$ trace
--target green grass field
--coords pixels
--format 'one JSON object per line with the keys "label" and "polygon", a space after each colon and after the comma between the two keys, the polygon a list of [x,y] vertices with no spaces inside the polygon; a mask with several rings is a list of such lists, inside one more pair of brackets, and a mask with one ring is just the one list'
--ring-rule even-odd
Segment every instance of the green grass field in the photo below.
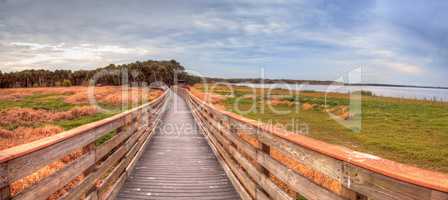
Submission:
{"label": "green grass field", "polygon": [[75,105],[64,102],[64,96],[66,95],[56,94],[32,94],[34,95],[26,96],[19,100],[4,100],[0,101],[0,110],[17,107],[21,108],[42,109],[52,111],[65,111],[70,109],[74,107]]}
{"label": "green grass field", "polygon": [[[348,105],[348,96],[343,94],[328,94],[325,107],[325,93],[309,91],[291,94],[288,90],[277,89],[272,92],[272,96],[262,96],[262,89],[257,89],[255,96],[250,88],[244,87],[236,87],[232,96],[227,87],[216,87],[212,93],[226,96],[220,103],[226,109],[249,118],[271,123],[279,123],[285,125],[293,123],[306,124],[309,129],[307,136],[331,143],[345,146],[349,148],[420,167],[444,172],[448,172],[448,103],[380,97],[371,96],[367,93],[363,93],[362,104],[362,129],[356,133],[338,123],[329,116],[325,109],[340,108]],[[268,107],[271,106],[276,110],[287,111],[294,111],[288,114],[278,114]],[[301,106],[297,110],[295,105],[304,105],[309,104],[311,108],[305,109]],[[272,99],[278,99],[280,103],[268,105]],[[252,97],[237,101],[238,98],[245,95]],[[247,112],[253,105],[255,100],[256,109]],[[205,91],[200,84],[196,89]],[[237,107],[233,106],[235,102],[239,103]],[[289,129],[294,126],[285,126]]]}
{"label": "green grass field", "polygon": [[[92,105],[90,105],[87,94],[87,87],[36,88],[26,88],[4,89],[0,90],[0,150],[23,144],[78,127],[82,125],[110,117],[123,111],[141,105],[143,95],[147,95],[149,100],[156,98],[162,92],[158,91],[145,92],[140,88],[133,88],[127,97],[128,102],[126,107],[122,107],[122,92],[121,87],[107,86],[96,88],[95,95],[98,105],[109,111],[103,112]],[[114,135],[114,133],[110,133],[98,141],[102,143]]]}
{"label": "green grass field", "polygon": [[[63,100],[66,95],[56,94],[33,94],[33,95],[25,97],[19,100],[6,100],[0,101],[0,111],[2,110],[18,108],[28,108],[38,110],[43,110],[52,112],[56,112],[67,111],[75,107],[84,106],[89,104],[73,104],[67,103]],[[57,125],[67,130],[86,124],[106,118],[114,115],[120,112],[120,107],[118,106],[103,104],[102,106],[107,108],[112,112],[99,112],[95,114],[67,120],[59,120],[49,123],[52,124]],[[2,127],[11,130],[15,129],[17,125],[12,124],[8,127]],[[32,126],[37,128],[41,123],[37,123]]]}

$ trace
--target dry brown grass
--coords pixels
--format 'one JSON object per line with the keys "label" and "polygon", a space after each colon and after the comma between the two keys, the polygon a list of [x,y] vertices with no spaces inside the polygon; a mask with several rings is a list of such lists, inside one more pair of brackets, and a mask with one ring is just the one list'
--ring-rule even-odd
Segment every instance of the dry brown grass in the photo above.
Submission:
{"label": "dry brown grass", "polygon": [[198,90],[194,88],[192,88],[191,91],[192,94],[202,100],[213,104],[218,104],[226,98],[222,96],[217,94],[211,93],[205,93]]}
{"label": "dry brown grass", "polygon": [[[11,184],[11,195],[15,196],[16,195],[27,188],[37,183],[41,180],[53,174],[59,170],[63,168],[69,163],[82,156],[85,152],[82,150],[78,150],[61,159],[50,164],[38,170],[30,175],[18,180]],[[68,184],[58,191],[52,195],[51,195],[49,199],[56,199],[64,194],[68,190],[82,180],[85,176],[78,176]]]}
{"label": "dry brown grass", "polygon": [[271,105],[273,106],[282,105],[293,106],[294,104],[295,103],[287,100],[284,100],[276,98],[272,98],[270,102]]}
{"label": "dry brown grass", "polygon": [[209,103],[218,108],[222,110],[226,109],[225,108],[223,104],[223,102],[226,98],[224,96],[212,93],[205,93],[195,88],[190,88],[190,92],[195,96],[204,101]]}
{"label": "dry brown grass", "polygon": [[[135,105],[140,103],[143,101],[150,101],[161,95],[163,92],[159,90],[155,90],[147,91],[142,88],[128,88],[127,93],[122,87],[118,86],[107,86],[105,87],[96,87],[93,95],[96,101],[100,103],[115,105],[121,105],[122,103],[126,103],[126,98],[128,104]],[[66,97],[65,100],[66,103],[75,104],[86,104],[90,103],[89,100],[89,92],[86,88],[85,90]]]}
{"label": "dry brown grass", "polygon": [[307,110],[311,110],[316,106],[308,103],[304,103],[303,105],[302,103],[302,110],[307,111]]}
{"label": "dry brown grass", "polygon": [[[66,120],[73,119],[85,116],[93,115],[97,113],[97,109],[92,106],[82,106],[80,107],[75,107],[68,111],[58,112],[52,112],[44,110],[40,110],[25,108],[14,108],[0,111],[0,150],[12,147],[18,145],[30,142],[46,137],[50,136],[63,131],[63,128],[53,125],[47,124],[54,121],[61,120]],[[9,130],[1,128],[9,125],[14,125],[18,127],[13,130]],[[41,126],[43,127],[36,127]]]}
{"label": "dry brown grass", "polygon": [[[46,94],[63,95],[65,103],[80,105],[67,111],[63,111],[57,112],[40,109],[22,108],[8,108],[0,111],[0,149],[1,150],[28,143],[40,139],[54,135],[63,131],[62,127],[47,124],[59,120],[69,120],[96,114],[99,111],[93,106],[84,106],[89,103],[87,87],[57,87],[53,88],[32,88],[0,89],[0,101],[19,101],[26,97],[37,94]],[[10,189],[12,195],[14,196],[45,178],[53,174],[84,154],[84,150],[79,150],[42,168],[30,175],[12,183]],[[107,86],[103,87],[97,87],[94,94],[97,102],[114,105],[120,105],[123,103],[122,92],[122,88],[117,86]],[[150,101],[161,95],[164,91],[156,90],[150,92],[146,91],[141,88],[129,88],[128,97],[123,100],[132,105],[143,103],[142,100]],[[50,196],[48,199],[57,199],[64,195],[68,191],[84,179],[84,174],[77,177],[58,191]],[[6,129],[1,127],[9,127],[11,130]]]}
{"label": "dry brown grass", "polygon": [[[51,136],[63,131],[61,127],[51,125],[47,125],[39,128],[28,128],[20,127],[13,131],[5,130],[0,128],[0,150],[23,144],[43,138]],[[78,150],[54,162],[19,180],[18,180],[11,184],[10,191],[13,196],[16,195],[27,188],[37,183],[41,180],[53,174],[64,167],[69,163],[83,155],[84,151]],[[79,176],[63,187],[62,189],[51,195],[49,199],[57,199],[63,195],[71,188],[81,181],[85,177]]]}
{"label": "dry brown grass", "polygon": [[[93,106],[84,106],[89,103],[88,96],[88,87],[56,87],[52,88],[26,88],[0,89],[0,101],[8,100],[11,101],[20,101],[22,98],[36,94],[44,95],[49,94],[63,95],[65,102],[73,104],[80,105],[67,111],[62,111],[58,112],[41,109],[23,108],[16,107],[0,110],[0,150],[29,142],[61,132],[62,128],[52,125],[48,125],[55,121],[76,119],[81,117],[95,115],[99,111]],[[123,103],[122,94],[122,87],[118,86],[95,87],[95,97],[98,102],[113,105],[119,105]],[[161,95],[164,91],[156,90],[146,91],[141,88],[129,88],[127,100],[129,105],[135,105],[142,103],[142,99],[152,100]]]}
{"label": "dry brown grass", "polygon": [[3,129],[0,128],[0,150],[1,150],[13,147],[18,145],[23,144],[43,138],[54,135],[58,133],[63,131],[63,128],[57,126],[51,125],[44,125],[46,126],[36,128],[20,127],[12,131]]}
{"label": "dry brown grass", "polygon": [[0,126],[5,126],[13,124],[15,124],[19,126],[30,126],[34,124],[39,123],[45,122],[51,119],[51,113],[45,110],[38,110],[27,108],[11,108],[6,110],[0,111]]}
{"label": "dry brown grass", "polygon": [[[28,96],[36,94],[46,94],[65,95],[65,102],[75,104],[89,104],[88,94],[89,90],[88,87],[76,86],[78,87],[61,87],[39,88],[20,88],[4,89],[0,89],[0,100],[9,100],[16,101]],[[101,87],[95,87],[94,91],[94,95],[97,102],[113,104],[114,105],[118,105],[122,103],[122,92],[125,92],[121,86],[103,86]],[[163,92],[159,90],[146,91],[142,88],[133,87],[128,89],[129,93],[128,98],[127,97],[129,103],[137,103],[146,98],[149,100],[151,100],[161,95]]]}
{"label": "dry brown grass", "polygon": [[97,113],[98,112],[95,106],[80,106],[80,107],[76,107],[71,109],[68,111],[61,112],[57,112],[52,115],[51,116],[51,120],[55,120],[53,121],[60,120],[65,120],[78,118],[80,117],[93,115]]}
{"label": "dry brown grass", "polygon": [[86,116],[93,115],[97,113],[97,109],[93,106],[83,106],[79,107],[76,107],[69,110],[70,111],[54,112],[40,109],[20,108],[11,108],[1,111],[0,112],[0,127],[4,127],[10,125],[14,125],[19,127],[25,127],[36,126],[42,123],[48,123],[53,121],[62,120],[74,119],[80,117]]}
{"label": "dry brown grass", "polygon": [[345,105],[340,105],[342,106],[337,106],[333,108],[326,109],[326,112],[329,112],[338,116],[345,120],[349,120],[349,119],[353,118],[353,112],[352,114],[349,110],[349,107]]}
{"label": "dry brown grass", "polygon": [[19,100],[25,97],[30,96],[36,94],[54,94],[65,95],[69,95],[85,91],[87,87],[52,87],[50,88],[21,88],[1,89],[0,92],[0,101],[3,100]]}

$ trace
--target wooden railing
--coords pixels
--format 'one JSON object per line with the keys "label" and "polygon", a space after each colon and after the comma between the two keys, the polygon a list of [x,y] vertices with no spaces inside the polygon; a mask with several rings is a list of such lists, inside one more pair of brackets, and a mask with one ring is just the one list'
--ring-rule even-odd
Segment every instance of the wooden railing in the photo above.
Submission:
{"label": "wooden railing", "polygon": [[247,119],[236,114],[220,110],[194,96],[187,89],[178,89],[178,93],[185,98],[192,110],[194,117],[208,139],[212,147],[224,165],[224,168],[243,199],[275,199],[288,200],[305,198],[309,200],[351,199],[400,200],[448,200],[448,175],[416,168],[338,146],[329,144],[298,134],[279,129]]}
{"label": "wooden railing", "polygon": [[[0,152],[0,199],[27,199],[38,200],[50,198],[58,192],[62,193],[56,198],[63,199],[113,199],[129,174],[142,153],[162,115],[169,92],[165,92],[164,94],[151,102],[112,117],[92,123],[52,136],[33,142],[8,149]],[[62,159],[67,159],[71,160],[52,174],[39,180],[34,180],[35,183],[19,192],[13,192],[13,187],[20,181],[29,179],[45,167]],[[102,143],[98,141],[110,134],[114,136]],[[78,152],[78,156],[73,156],[73,152]]]}

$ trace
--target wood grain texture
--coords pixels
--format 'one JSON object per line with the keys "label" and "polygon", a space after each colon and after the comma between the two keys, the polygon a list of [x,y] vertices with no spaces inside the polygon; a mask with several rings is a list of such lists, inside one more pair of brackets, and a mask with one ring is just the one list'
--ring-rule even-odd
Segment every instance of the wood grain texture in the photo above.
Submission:
{"label": "wood grain texture", "polygon": [[[448,180],[447,176],[414,168],[383,159],[376,160],[365,159],[367,155],[344,149],[302,136],[292,135],[287,131],[270,128],[251,120],[214,108],[182,90],[178,91],[188,103],[178,96],[173,94],[173,101],[166,103],[169,92],[150,103],[104,120],[90,124],[68,132],[32,143],[27,147],[19,147],[0,152],[0,199],[10,199],[9,186],[12,182],[32,173],[44,166],[65,156],[77,149],[89,149],[88,153],[78,158],[63,168],[12,198],[17,199],[44,199],[78,176],[84,174],[85,178],[68,192],[62,199],[179,199],[271,199],[292,200],[293,198],[271,180],[271,175],[287,185],[289,189],[298,193],[311,200],[348,199],[346,193],[335,193],[318,184],[311,178],[291,169],[271,155],[271,148],[341,184],[345,192],[359,199],[412,200],[448,200]],[[118,128],[118,133],[111,139],[98,147],[92,146],[93,142],[108,132]],[[238,131],[242,131],[255,139],[258,145],[254,145],[239,135]],[[169,112],[162,118],[164,110],[169,105]],[[416,172],[423,173],[418,175],[408,174]],[[385,168],[379,168],[379,164],[384,164]],[[163,125],[156,129],[160,121]]]}
{"label": "wood grain texture", "polygon": [[[250,157],[257,156],[257,162],[283,181],[296,191],[300,190],[301,194],[311,199],[342,199],[346,198],[355,199],[420,199],[424,200],[448,198],[448,175],[416,168],[337,146],[329,144],[283,130],[276,129],[232,113],[220,110],[200,100],[184,89],[185,97],[192,106],[200,121],[212,132],[221,132],[225,138],[215,135],[216,139],[226,149],[229,145],[222,141],[227,139],[239,148],[236,151],[228,154],[234,154],[241,150]],[[273,147],[285,155],[341,184],[342,190],[337,195],[333,193],[305,178],[270,157],[266,152],[261,152],[232,134],[234,127],[257,137],[259,141],[269,147]],[[310,186],[302,189],[295,184]]]}
{"label": "wood grain texture", "polygon": [[[162,96],[149,103],[106,119],[95,122],[46,138],[24,145],[11,148],[0,152],[0,199],[45,199],[63,187],[77,177],[86,176],[60,198],[62,199],[77,199],[84,198],[97,199],[99,195],[95,184],[119,186],[119,180],[126,180],[115,178],[121,173],[111,173],[119,166],[120,160],[125,163],[118,172],[131,171],[133,165],[140,155],[150,135],[160,120],[169,93],[165,92]],[[15,181],[31,174],[45,166],[66,156],[73,152],[82,149],[86,153],[67,164],[49,176],[40,180],[32,186],[25,189],[11,198],[9,185]],[[99,146],[94,145],[96,140],[113,130],[118,128],[118,132],[112,139]],[[111,197],[118,192],[114,191],[106,196]]]}
{"label": "wood grain texture", "polygon": [[197,126],[194,126],[194,120],[186,104],[180,97],[174,95],[166,115],[164,118],[160,127],[156,130],[155,134],[149,142],[148,147],[143,153],[140,159],[136,164],[134,169],[124,184],[117,197],[119,199],[239,199],[238,194],[227,177],[226,174],[213,153],[204,137],[199,131]]}
{"label": "wood grain texture", "polygon": [[231,159],[229,154],[227,152],[218,150],[212,143],[208,138],[207,135],[210,134],[208,129],[202,123],[197,115],[197,113],[193,111],[193,115],[196,120],[196,122],[206,137],[208,141],[210,146],[214,152],[218,159],[218,160],[225,170],[227,175],[242,199],[244,200],[261,199],[268,199],[263,193],[261,197],[257,198],[257,187],[255,183],[248,177],[236,163],[235,161]]}
{"label": "wood grain texture", "polygon": [[14,198],[14,199],[19,200],[42,200],[47,199],[50,195],[59,190],[60,186],[66,185],[69,182],[78,176],[84,171],[95,163],[94,153],[87,153],[55,173],[37,183],[37,184],[28,189]]}
{"label": "wood grain texture", "polygon": [[[233,135],[227,131],[218,123],[209,118],[210,119],[205,119],[209,122],[213,122],[209,128],[215,134],[219,141],[225,141],[226,139],[217,133],[226,133],[226,136],[230,137],[239,148],[244,150],[246,154],[255,159],[271,173],[290,186],[295,191],[310,199],[344,199],[336,195],[325,189],[320,187],[307,179],[284,166],[270,157],[264,151],[258,150]],[[226,145],[229,147],[229,153],[235,157],[236,157],[240,164],[243,165],[252,177],[265,177],[261,171],[257,171],[253,165],[248,161],[234,148],[230,145]],[[269,190],[271,195],[277,195],[279,199],[284,194],[274,194],[282,190],[276,187],[275,189],[267,187],[272,184],[270,183],[264,186],[264,188]],[[265,178],[257,181],[258,184],[270,181]]]}

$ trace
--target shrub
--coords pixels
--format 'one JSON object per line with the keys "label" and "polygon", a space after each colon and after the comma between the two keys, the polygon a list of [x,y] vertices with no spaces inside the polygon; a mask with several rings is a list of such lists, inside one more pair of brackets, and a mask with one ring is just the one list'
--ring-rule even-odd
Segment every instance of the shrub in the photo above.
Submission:
{"label": "shrub", "polygon": [[64,87],[68,87],[72,86],[72,84],[70,80],[64,79],[62,83],[63,88]]}
{"label": "shrub", "polygon": [[363,96],[374,96],[373,92],[364,90],[359,90],[361,91],[355,91],[354,94],[359,94],[359,93]]}
{"label": "shrub", "polygon": [[0,112],[0,126],[32,126],[36,124],[38,124],[51,120],[51,117],[49,112],[44,110],[39,110],[27,108],[12,108],[10,109],[4,110]]}
{"label": "shrub", "polygon": [[18,145],[23,144],[56,134],[63,131],[62,127],[51,125],[46,125],[42,127],[34,128],[20,127],[13,131],[6,130],[0,128],[0,150],[1,150],[12,147]]}
{"label": "shrub", "polygon": [[21,126],[28,127],[38,126],[43,123],[61,120],[66,120],[73,119],[81,117],[93,115],[97,113],[97,109],[93,106],[82,106],[73,108],[67,111],[59,112],[52,112],[40,109],[20,108],[13,108],[1,111],[0,112],[0,126],[3,127],[12,128]]}

